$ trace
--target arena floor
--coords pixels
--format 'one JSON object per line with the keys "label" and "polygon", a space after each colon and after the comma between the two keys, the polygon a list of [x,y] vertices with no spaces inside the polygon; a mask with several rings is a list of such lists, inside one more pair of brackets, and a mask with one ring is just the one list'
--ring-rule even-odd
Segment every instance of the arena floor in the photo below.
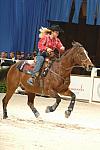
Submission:
{"label": "arena floor", "polygon": [[27,99],[26,95],[21,95],[15,94],[10,101],[8,107],[8,115],[9,115],[8,119],[4,120],[2,118],[2,103],[1,101],[4,95],[5,94],[0,94],[0,150],[68,150],[95,150],[100,150],[100,103],[90,103],[92,104],[77,101],[74,110],[69,118],[65,118],[64,113],[68,105],[69,101],[62,101],[56,111],[52,113],[46,114],[45,111],[46,106],[51,105],[53,104],[55,100],[50,98],[39,97],[37,96],[36,98],[35,105],[38,110],[41,114],[42,120],[40,120],[36,119],[30,109],[27,105]]}

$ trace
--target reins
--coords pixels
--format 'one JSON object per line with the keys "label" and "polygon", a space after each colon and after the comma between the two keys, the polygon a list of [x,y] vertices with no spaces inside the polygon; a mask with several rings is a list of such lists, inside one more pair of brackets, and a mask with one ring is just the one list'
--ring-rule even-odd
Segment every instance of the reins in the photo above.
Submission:
{"label": "reins", "polygon": [[[65,82],[66,79],[61,76],[59,72],[59,74],[50,69],[49,71],[56,75],[60,78],[64,80]],[[74,66],[66,68],[62,66],[62,68],[63,68],[67,71],[73,68]]]}
{"label": "reins", "polygon": [[[66,68],[62,66],[64,65],[60,65],[60,67],[61,67],[65,70],[67,71],[73,69],[75,67],[85,67],[83,66],[75,66],[77,65]],[[60,74],[60,71],[59,74],[50,69],[50,73],[51,72],[56,75],[60,78],[64,80],[65,82],[66,78],[65,80]],[[68,53],[67,51],[64,55],[63,54],[61,58],[60,56],[59,58],[59,62],[62,58],[63,57],[66,55],[66,53]],[[86,62],[88,59],[87,58],[84,60],[82,60],[82,63]],[[79,48],[84,46],[80,45]]]}
{"label": "reins", "polygon": [[57,73],[50,69],[49,71],[56,75],[65,81],[66,80]]}

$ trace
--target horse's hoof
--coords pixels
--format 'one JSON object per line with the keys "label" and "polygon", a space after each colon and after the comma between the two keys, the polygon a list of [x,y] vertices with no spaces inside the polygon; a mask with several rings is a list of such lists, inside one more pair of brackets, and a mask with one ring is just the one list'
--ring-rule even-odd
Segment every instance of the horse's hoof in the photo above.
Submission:
{"label": "horse's hoof", "polygon": [[37,112],[34,114],[37,119],[40,115],[39,112]]}
{"label": "horse's hoof", "polygon": [[3,120],[4,119],[8,118],[8,116],[3,116]]}
{"label": "horse's hoof", "polygon": [[65,117],[68,118],[70,116],[71,112],[72,111],[67,111],[69,110],[65,111]]}
{"label": "horse's hoof", "polygon": [[48,106],[45,111],[47,113],[51,112],[51,106]]}

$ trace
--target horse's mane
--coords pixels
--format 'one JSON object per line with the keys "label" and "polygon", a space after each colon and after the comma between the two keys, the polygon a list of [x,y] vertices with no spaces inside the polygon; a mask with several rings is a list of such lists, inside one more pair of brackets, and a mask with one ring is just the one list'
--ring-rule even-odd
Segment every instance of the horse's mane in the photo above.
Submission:
{"label": "horse's mane", "polygon": [[72,48],[68,49],[66,49],[64,53],[61,57],[61,58],[65,56],[66,55],[72,51],[70,50],[74,48],[75,49],[79,47],[82,47],[82,45],[78,42],[73,41],[72,44]]}
{"label": "horse's mane", "polygon": [[72,44],[73,47],[83,47],[82,44],[78,43],[80,42],[73,41]]}

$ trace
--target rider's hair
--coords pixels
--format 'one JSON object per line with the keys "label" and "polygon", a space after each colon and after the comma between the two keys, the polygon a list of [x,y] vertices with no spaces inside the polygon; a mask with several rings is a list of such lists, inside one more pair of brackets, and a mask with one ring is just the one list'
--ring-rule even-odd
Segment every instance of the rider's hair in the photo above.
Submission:
{"label": "rider's hair", "polygon": [[38,30],[40,31],[39,38],[42,38],[44,35],[51,34],[52,31],[50,29],[43,27],[42,27]]}

